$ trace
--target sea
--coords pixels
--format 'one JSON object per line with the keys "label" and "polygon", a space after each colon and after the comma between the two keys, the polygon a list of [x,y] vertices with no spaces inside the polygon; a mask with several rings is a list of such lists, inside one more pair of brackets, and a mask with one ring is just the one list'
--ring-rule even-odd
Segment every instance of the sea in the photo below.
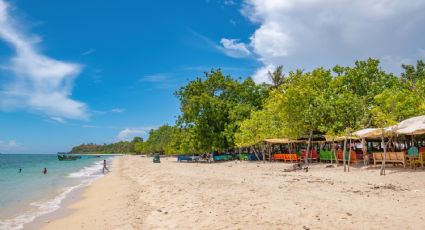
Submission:
{"label": "sea", "polygon": [[[103,160],[106,159],[109,166],[112,160],[112,156],[84,156],[74,161],[59,161],[56,154],[0,154],[0,229],[22,229],[25,224],[32,222],[36,218],[42,215],[50,213],[60,208],[62,201],[74,190],[87,186],[95,180],[103,176]],[[45,167],[47,170],[47,174],[42,173]]]}

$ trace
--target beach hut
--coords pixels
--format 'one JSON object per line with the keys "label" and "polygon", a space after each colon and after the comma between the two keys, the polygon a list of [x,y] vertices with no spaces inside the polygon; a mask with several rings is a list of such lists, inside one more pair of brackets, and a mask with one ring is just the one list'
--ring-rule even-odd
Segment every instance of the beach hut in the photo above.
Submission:
{"label": "beach hut", "polygon": [[423,147],[419,148],[419,149],[415,146],[414,139],[415,136],[425,134],[425,116],[416,116],[418,117],[414,117],[404,120],[397,125],[397,128],[396,133],[400,135],[407,135],[411,136],[412,140],[411,147],[408,152],[409,154],[408,153],[409,158],[408,158],[410,166],[416,167],[417,162],[418,163],[423,167],[424,167],[425,159],[425,148]]}
{"label": "beach hut", "polygon": [[297,161],[299,160],[299,156],[295,153],[293,144],[297,143],[301,143],[303,141],[289,139],[287,138],[274,138],[270,139],[266,139],[263,141],[267,144],[269,151],[269,158],[271,161],[271,153],[273,145],[288,145],[288,149],[289,153],[281,153],[281,152],[273,154],[273,159],[275,160],[292,161]]}

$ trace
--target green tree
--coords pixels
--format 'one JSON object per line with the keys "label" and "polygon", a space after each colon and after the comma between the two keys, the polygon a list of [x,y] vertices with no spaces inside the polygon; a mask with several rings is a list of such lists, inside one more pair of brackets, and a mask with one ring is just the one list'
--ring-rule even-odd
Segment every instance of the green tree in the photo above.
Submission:
{"label": "green tree", "polygon": [[284,132],[286,136],[295,139],[299,138],[303,136],[308,136],[307,155],[305,159],[305,163],[308,164],[308,157],[310,153],[310,149],[314,131],[325,131],[325,120],[328,115],[326,96],[329,92],[329,88],[332,77],[330,71],[322,68],[313,70],[311,73],[301,73],[301,72],[290,74],[289,79],[290,84],[285,88],[281,103],[282,118],[285,122]]}
{"label": "green tree", "polygon": [[425,64],[423,60],[418,60],[416,64],[416,67],[412,65],[403,64],[402,67],[404,71],[401,75],[401,77],[407,87],[412,90],[417,90],[417,84],[420,82],[425,80]]}
{"label": "green tree", "polygon": [[204,78],[197,78],[181,88],[176,92],[176,96],[180,99],[182,114],[179,116],[178,125],[192,130],[195,144],[195,148],[201,151],[208,151],[213,150],[220,151],[233,148],[235,146],[234,139],[234,134],[239,128],[240,122],[249,117],[251,111],[260,109],[267,94],[267,89],[262,85],[256,85],[250,77],[242,82],[233,79],[229,76],[224,76],[220,69],[205,74]]}

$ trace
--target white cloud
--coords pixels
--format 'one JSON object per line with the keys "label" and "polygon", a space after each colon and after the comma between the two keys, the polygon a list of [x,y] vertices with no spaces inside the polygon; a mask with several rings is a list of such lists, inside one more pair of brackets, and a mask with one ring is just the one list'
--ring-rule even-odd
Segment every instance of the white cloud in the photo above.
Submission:
{"label": "white cloud", "polygon": [[[418,51],[421,47],[425,47],[425,25],[425,0],[412,0],[407,2],[403,0],[358,0],[354,1],[348,0],[245,0],[240,12],[255,24],[258,24],[258,29],[250,36],[251,41],[249,45],[252,49],[253,53],[259,56],[259,60],[264,66],[275,65],[284,65],[285,69],[305,68],[310,70],[319,66],[331,67],[336,64],[345,65],[352,65],[355,60],[371,57],[384,59],[384,66],[388,65],[390,71],[400,71],[400,66],[391,66],[395,59],[414,61],[421,57]],[[261,68],[258,72],[264,72]]]}
{"label": "white cloud", "polygon": [[233,0],[225,0],[223,1],[224,5],[232,6],[230,5],[236,5],[236,2]]}
{"label": "white cloud", "polygon": [[250,56],[251,53],[245,44],[241,42],[240,43],[238,39],[230,39],[222,38],[220,42],[222,45],[221,49],[226,55],[237,58]]}
{"label": "white cloud", "polygon": [[9,150],[14,149],[20,147],[20,143],[19,145],[15,140],[5,141],[0,140],[0,150]]}
{"label": "white cloud", "polygon": [[115,108],[111,110],[111,112],[116,113],[121,113],[125,112],[125,109],[119,108]]}
{"label": "white cloud", "polygon": [[66,122],[63,118],[59,117],[50,117],[50,119],[59,123],[66,123]]}
{"label": "white cloud", "polygon": [[92,48],[91,48],[87,50],[80,55],[85,56],[86,56],[94,53],[96,50]]}
{"label": "white cloud", "polygon": [[126,128],[120,131],[117,136],[117,139],[121,141],[129,141],[133,139],[133,138],[137,136],[141,136],[146,135],[151,128],[147,127],[148,128]]}
{"label": "white cloud", "polygon": [[83,103],[70,98],[74,77],[80,73],[82,65],[60,61],[46,56],[39,52],[36,47],[36,42],[40,42],[39,37],[30,36],[26,35],[17,28],[23,27],[18,24],[10,14],[10,8],[4,0],[0,0],[0,39],[8,43],[15,50],[15,54],[6,65],[5,69],[13,75],[13,80],[4,85],[0,89],[0,109],[6,110],[21,109],[25,109],[50,116],[71,119],[84,119],[88,118],[87,106]]}
{"label": "white cloud", "polygon": [[271,64],[262,67],[258,69],[257,70],[252,77],[252,80],[253,78],[254,82],[259,83],[265,82],[266,83],[271,83],[271,81],[268,75],[268,71],[273,72],[276,67],[272,64]]}
{"label": "white cloud", "polygon": [[148,75],[144,76],[139,80],[142,82],[150,82],[152,83],[161,82],[167,81],[171,78],[168,75],[164,74],[155,74],[151,75]]}

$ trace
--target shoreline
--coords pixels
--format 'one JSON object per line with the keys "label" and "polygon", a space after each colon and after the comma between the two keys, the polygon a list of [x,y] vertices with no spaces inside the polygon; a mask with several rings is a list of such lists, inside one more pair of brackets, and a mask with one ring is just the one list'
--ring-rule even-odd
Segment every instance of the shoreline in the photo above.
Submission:
{"label": "shoreline", "polygon": [[[84,193],[86,189],[90,187],[96,181],[101,179],[108,174],[105,174],[88,180],[83,178],[80,184],[67,188],[72,190],[69,193],[65,194],[63,199],[58,203],[58,208],[50,212],[40,215],[36,217],[30,222],[24,224],[22,228],[24,230],[28,230],[39,229],[46,224],[52,220],[60,218],[64,218],[72,213],[70,206],[75,203],[82,199]],[[111,158],[112,162],[109,164],[110,170],[113,166],[113,162],[117,159],[115,158]],[[54,200],[63,195],[66,190],[55,197],[50,200]],[[81,172],[81,170],[70,174],[71,176],[77,174]],[[93,165],[87,167],[93,167]],[[93,164],[96,165],[96,163]]]}
{"label": "shoreline", "polygon": [[[126,180],[121,180],[122,174],[121,160],[124,156],[114,158],[111,169],[111,171],[104,176],[93,182],[80,193],[79,199],[77,199],[66,206],[67,211],[65,215],[57,216],[50,216],[53,218],[39,226],[39,229],[80,229],[84,228],[91,229],[105,229],[104,223],[107,223],[109,217],[105,215],[99,215],[99,212],[103,213],[114,212],[114,210],[107,210],[108,204],[113,203],[114,207],[120,206],[121,200],[119,199],[113,200],[114,194],[118,193],[122,194],[129,185],[128,185]],[[101,221],[97,221],[98,218]]]}
{"label": "shoreline", "polygon": [[314,229],[344,228],[357,229],[365,228],[370,229],[420,229],[425,228],[425,217],[419,216],[411,219],[411,213],[421,213],[425,204],[425,181],[420,179],[425,176],[425,170],[414,170],[388,166],[386,176],[379,176],[379,168],[364,169],[359,167],[352,167],[351,173],[344,173],[341,166],[336,168],[327,168],[322,164],[313,164],[308,172],[301,171],[285,172],[292,165],[283,163],[225,162],[218,164],[177,163],[173,158],[162,158],[160,164],[152,164],[152,159],[138,156],[123,156],[114,160],[114,168],[111,173],[97,180],[87,187],[79,200],[69,206],[71,212],[43,225],[41,229],[206,229],[303,229],[303,227]]}

